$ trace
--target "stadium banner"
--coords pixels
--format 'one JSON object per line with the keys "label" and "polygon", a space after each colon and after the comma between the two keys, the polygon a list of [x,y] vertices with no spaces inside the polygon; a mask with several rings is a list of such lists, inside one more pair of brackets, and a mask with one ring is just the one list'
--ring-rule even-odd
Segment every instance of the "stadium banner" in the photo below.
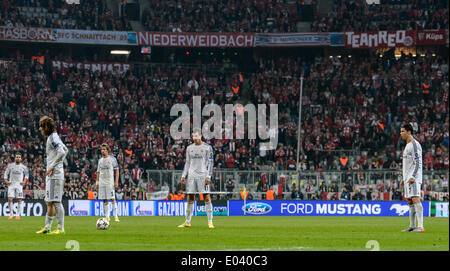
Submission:
{"label": "stadium banner", "polygon": [[431,203],[431,207],[430,216],[435,217],[449,217],[449,202],[440,202],[432,201]]}
{"label": "stadium banner", "polygon": [[[47,208],[44,200],[25,200],[25,198],[22,202],[21,216],[45,216],[46,214]],[[10,212],[8,203],[7,199],[0,199],[0,216],[9,216]],[[12,208],[14,216],[17,212],[18,204],[17,200],[14,200]],[[66,213],[68,213],[68,204],[67,200],[63,200],[63,205]]]}
{"label": "stadium banner", "polygon": [[163,200],[169,197],[169,191],[160,191],[158,192],[150,192],[146,193],[146,199],[149,200]]}
{"label": "stadium banner", "polygon": [[404,47],[410,47],[416,45],[416,31],[412,30],[393,30],[391,31],[381,31],[359,32],[345,32],[345,37],[344,39],[346,48],[381,48]]}
{"label": "stadium banner", "polygon": [[132,66],[132,64],[124,63],[110,63],[88,62],[74,62],[62,61],[52,60],[52,69],[69,69],[75,67],[78,69],[84,69],[94,71],[107,72],[111,72],[115,74],[122,74],[127,72]]}
{"label": "stadium banner", "polygon": [[155,201],[150,201],[146,200],[148,201],[131,201],[131,204],[132,216],[154,216],[155,214]]}
{"label": "stadium banner", "polygon": [[330,37],[329,33],[303,33],[281,34],[268,34],[256,33],[256,42],[255,46],[262,47],[271,47],[306,46],[330,46]]}
{"label": "stadium banner", "polygon": [[[131,201],[120,200],[116,200],[117,210],[118,216],[130,216],[132,215],[132,211],[131,207],[132,207]],[[104,208],[102,200],[91,200],[91,215],[94,216],[105,216]],[[108,201],[110,216],[113,216],[113,212],[112,203]]]}
{"label": "stadium banner", "polygon": [[[69,212],[68,213],[69,216],[105,216],[103,202],[102,200],[69,200],[68,205]],[[131,201],[116,200],[118,216],[132,216],[132,211],[131,207],[132,207]],[[113,216],[113,212],[112,203],[108,202],[110,212],[110,216]]]}
{"label": "stadium banner", "polygon": [[447,44],[447,39],[448,39],[447,35],[447,31],[443,29],[439,29],[441,30],[418,30],[417,33],[417,37],[416,44],[419,45],[443,45]]}
{"label": "stadium banner", "polygon": [[[158,216],[185,216],[185,211],[187,207],[187,201],[154,201],[155,203],[155,215]],[[194,210],[196,210],[196,202],[194,202]],[[195,211],[194,214],[195,216]]]}
{"label": "stadium banner", "polygon": [[[228,216],[228,205],[226,200],[214,200],[212,201],[213,209],[213,216]],[[198,202],[195,209],[195,215],[198,216],[207,216],[205,206],[203,201],[198,201]]]}
{"label": "stadium banner", "polygon": [[150,32],[137,32],[137,44],[147,46],[176,47],[225,47],[234,48],[241,47],[239,48],[254,47],[255,45],[255,34],[249,33],[172,33]]}
{"label": "stadium banner", "polygon": [[[244,206],[244,201],[229,201],[229,216],[241,216],[245,215],[256,216],[391,216],[395,217],[400,216],[409,216],[409,207],[406,201],[294,201],[267,200],[263,201],[247,201]],[[430,216],[430,202],[422,202],[425,217]]]}
{"label": "stadium banner", "polygon": [[69,212],[65,215],[72,216],[91,216],[91,205],[92,201],[90,200],[69,200],[68,203],[69,208]]}
{"label": "stadium banner", "polygon": [[52,28],[44,28],[22,27],[12,27],[0,26],[0,40],[23,41],[32,41],[47,42],[51,42],[55,40],[54,34]]}
{"label": "stadium banner", "polygon": [[136,45],[136,32],[116,31],[98,31],[90,30],[68,29],[53,29],[53,33],[54,41],[62,43],[85,44],[112,45]]}
{"label": "stadium banner", "polygon": [[341,46],[341,47],[345,46],[345,42],[344,40],[345,36],[344,33],[330,33],[330,46]]}

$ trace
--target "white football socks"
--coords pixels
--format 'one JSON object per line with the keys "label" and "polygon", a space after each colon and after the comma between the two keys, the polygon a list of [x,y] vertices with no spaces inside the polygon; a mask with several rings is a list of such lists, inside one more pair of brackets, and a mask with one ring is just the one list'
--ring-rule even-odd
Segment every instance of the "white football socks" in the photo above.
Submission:
{"label": "white football socks", "polygon": [[410,223],[410,227],[415,228],[416,226],[416,212],[415,207],[412,203],[410,206],[409,204],[409,213]]}
{"label": "white football socks", "polygon": [[417,227],[422,228],[423,228],[423,207],[421,203],[422,202],[419,202],[414,204],[416,217],[417,217]]}
{"label": "white football socks", "polygon": [[64,231],[64,223],[65,211],[63,206],[61,202],[55,204],[56,217],[58,224],[58,229],[62,231]]}
{"label": "white football socks", "polygon": [[118,217],[117,212],[117,203],[114,201],[113,205],[112,203],[113,207],[113,214],[116,219]]}
{"label": "white football socks", "polygon": [[17,211],[16,216],[20,216],[21,215],[22,207],[22,201],[21,201],[19,202],[18,203],[18,207]]}
{"label": "white football socks", "polygon": [[106,218],[110,218],[109,206],[108,202],[107,202],[103,204],[104,206],[104,211]]}
{"label": "white football socks", "polygon": [[10,212],[10,216],[13,216],[13,210],[12,205],[13,207],[12,202],[8,202],[8,204]]}
{"label": "white football socks", "polygon": [[45,227],[47,230],[51,230],[51,228],[54,218],[54,216],[50,216],[46,215],[45,224],[46,224]]}
{"label": "white football socks", "polygon": [[210,200],[209,202],[205,202],[205,207],[207,215],[208,221],[208,222],[212,222],[213,216],[213,208],[212,203]]}
{"label": "white football socks", "polygon": [[186,222],[187,224],[191,224],[191,219],[193,215],[194,211],[194,202],[188,202],[186,212]]}

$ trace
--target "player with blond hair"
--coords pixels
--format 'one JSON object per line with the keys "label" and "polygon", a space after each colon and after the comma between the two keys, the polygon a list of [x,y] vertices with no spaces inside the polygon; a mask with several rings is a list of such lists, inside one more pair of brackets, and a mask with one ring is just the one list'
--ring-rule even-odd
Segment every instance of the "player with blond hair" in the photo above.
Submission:
{"label": "player with blond hair", "polygon": [[117,212],[117,207],[115,199],[115,190],[118,186],[119,172],[119,167],[116,158],[110,155],[110,148],[108,144],[104,143],[100,147],[102,156],[99,160],[97,169],[96,184],[96,189],[98,192],[98,199],[103,200],[106,219],[110,222],[110,213],[109,209],[108,200],[110,200],[112,204],[113,210],[113,214],[116,222],[120,222]]}

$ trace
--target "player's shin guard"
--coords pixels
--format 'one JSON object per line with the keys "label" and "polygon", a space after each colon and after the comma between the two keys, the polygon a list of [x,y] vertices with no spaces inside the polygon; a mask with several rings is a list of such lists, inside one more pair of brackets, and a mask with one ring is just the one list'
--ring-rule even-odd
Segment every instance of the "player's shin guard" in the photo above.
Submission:
{"label": "player's shin guard", "polygon": [[22,207],[22,201],[18,202],[18,207],[16,215],[17,217],[21,215]]}
{"label": "player's shin guard", "polygon": [[421,202],[419,202],[414,204],[416,213],[417,221],[417,227],[422,228],[423,228],[423,207]]}
{"label": "player's shin guard", "polygon": [[209,202],[205,202],[205,209],[207,214],[208,222],[212,222],[213,216],[213,208],[212,203],[210,200]]}
{"label": "player's shin guard", "polygon": [[10,211],[10,215],[12,218],[13,214],[13,207],[11,206],[13,206],[12,202],[8,202],[8,206]]}
{"label": "player's shin guard", "polygon": [[104,209],[105,215],[108,219],[110,217],[109,206],[108,202],[104,203]]}
{"label": "player's shin guard", "polygon": [[193,215],[194,211],[194,202],[188,202],[186,212],[186,222],[187,224],[191,224],[191,219]]}
{"label": "player's shin guard", "polygon": [[56,213],[56,217],[58,224],[58,229],[62,231],[64,231],[64,223],[65,211],[63,207],[62,203],[56,203],[55,206]]}
{"label": "player's shin guard", "polygon": [[411,228],[415,228],[416,226],[416,210],[414,205],[412,204],[410,205],[409,206],[409,210],[410,226]]}
{"label": "player's shin guard", "polygon": [[47,230],[51,230],[52,225],[54,218],[54,216],[50,216],[46,215],[45,223],[45,227]]}
{"label": "player's shin guard", "polygon": [[113,209],[113,213],[114,217],[118,217],[117,212],[117,204],[115,200],[113,204],[112,203]]}

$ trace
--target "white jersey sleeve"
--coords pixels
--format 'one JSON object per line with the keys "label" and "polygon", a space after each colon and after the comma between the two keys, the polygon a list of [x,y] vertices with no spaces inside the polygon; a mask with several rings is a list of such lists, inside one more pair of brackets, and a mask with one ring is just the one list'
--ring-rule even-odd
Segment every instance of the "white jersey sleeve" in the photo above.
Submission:
{"label": "white jersey sleeve", "polygon": [[28,168],[24,165],[22,165],[24,169],[24,179],[27,179],[28,181],[29,177],[29,172]]}
{"label": "white jersey sleeve", "polygon": [[58,133],[52,133],[49,137],[47,141],[47,170],[53,168],[63,168],[63,161],[65,157],[68,153],[68,150],[60,138],[57,134]]}
{"label": "white jersey sleeve", "polygon": [[9,176],[11,168],[10,170],[10,164],[8,164],[5,170],[4,175],[4,179],[8,180],[9,182]]}
{"label": "white jersey sleeve", "polygon": [[119,167],[119,166],[116,158],[112,156],[110,156],[112,160],[113,169],[115,170],[120,168]]}
{"label": "white jersey sleeve", "polygon": [[210,179],[213,174],[214,160],[214,152],[212,146],[208,145],[207,154],[207,175],[208,179],[209,177]]}
{"label": "white jersey sleeve", "polygon": [[187,175],[189,171],[191,161],[190,158],[189,154],[190,148],[190,147],[189,145],[186,149],[186,160],[183,172],[182,173],[182,178],[186,178]]}
{"label": "white jersey sleeve", "polygon": [[422,183],[422,169],[423,165],[422,158],[422,149],[420,143],[415,140],[413,140],[407,144],[403,153],[403,179],[406,183],[409,179],[413,179],[419,183]]}

